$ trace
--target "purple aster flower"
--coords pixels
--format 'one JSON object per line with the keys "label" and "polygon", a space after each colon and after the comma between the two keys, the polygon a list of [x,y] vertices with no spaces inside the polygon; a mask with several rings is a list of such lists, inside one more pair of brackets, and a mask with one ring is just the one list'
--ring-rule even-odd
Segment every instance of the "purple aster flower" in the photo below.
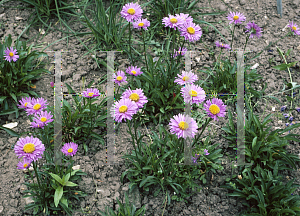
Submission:
{"label": "purple aster flower", "polygon": [[175,116],[172,117],[174,118],[170,120],[169,127],[170,127],[170,131],[172,134],[176,134],[178,138],[183,137],[185,140],[187,136],[193,138],[195,135],[197,131],[198,127],[196,121],[192,118],[187,115],[179,114]]}
{"label": "purple aster flower", "polygon": [[205,155],[209,155],[210,153],[207,152],[209,151],[205,149],[204,151]]}
{"label": "purple aster flower", "polygon": [[248,32],[250,32],[250,37],[248,38],[253,38],[255,35],[257,38],[261,37],[261,32],[262,32],[260,27],[253,22],[252,23],[250,22],[244,27],[248,29],[249,30],[245,31],[245,33]]}
{"label": "purple aster flower", "polygon": [[300,107],[297,107],[295,108],[298,113],[300,112]]}
{"label": "purple aster flower", "polygon": [[174,82],[179,84],[180,85],[192,84],[193,83],[197,80],[198,80],[198,79],[197,75],[196,75],[190,71],[191,72],[188,72],[182,71],[182,75],[178,74],[178,78],[174,80]]}
{"label": "purple aster flower", "polygon": [[284,124],[287,126],[289,126],[289,123]]}
{"label": "purple aster flower", "polygon": [[193,18],[188,14],[180,13],[180,15],[181,19],[185,22],[193,22]]}
{"label": "purple aster flower", "polygon": [[179,28],[184,22],[184,21],[180,15],[176,14],[174,15],[176,16],[170,15],[169,16],[162,19],[162,21],[166,28],[167,27],[174,28],[176,31],[176,28]]}
{"label": "purple aster flower", "polygon": [[289,23],[288,27],[290,27],[291,31],[294,32],[294,35],[300,35],[300,31],[298,26],[296,25],[298,24],[294,24],[293,21],[289,21]]}
{"label": "purple aster flower", "polygon": [[46,105],[48,105],[47,100],[46,100],[43,98],[37,98],[39,99],[32,98],[31,103],[28,103],[27,106],[27,110],[26,108],[27,115],[35,114],[40,112],[46,108]]}
{"label": "purple aster flower", "polygon": [[120,86],[120,83],[129,83],[125,80],[127,80],[127,77],[126,77],[124,72],[122,71],[117,71],[117,75],[115,74],[113,74],[114,78],[112,81],[113,81]]}
{"label": "purple aster flower", "polygon": [[[193,162],[194,163],[198,164],[197,161],[200,156],[200,154],[195,154],[195,157],[191,157]],[[201,161],[201,160],[200,159],[200,161]]]}
{"label": "purple aster flower", "polygon": [[28,169],[29,168],[31,163],[32,163],[32,160],[28,159],[24,157],[23,159],[23,163],[21,160],[18,164],[17,167],[17,169]]}
{"label": "purple aster flower", "polygon": [[51,88],[54,88],[54,82],[51,82],[50,84]]}
{"label": "purple aster flower", "polygon": [[241,25],[241,22],[246,20],[246,18],[242,13],[238,12],[233,12],[229,11],[231,12],[229,13],[227,18],[230,22],[229,23],[230,25],[233,21],[236,24],[240,23]]}
{"label": "purple aster flower", "polygon": [[128,89],[122,94],[121,98],[124,99],[129,99],[134,102],[135,102],[138,107],[139,108],[143,108],[144,104],[148,102],[147,98],[144,94],[142,89],[131,90],[130,88]]}
{"label": "purple aster flower", "polygon": [[287,106],[286,105],[281,107],[281,112],[285,111],[285,110]]}
{"label": "purple aster flower", "polygon": [[289,121],[293,121],[293,116],[290,116],[289,119]]}
{"label": "purple aster flower", "polygon": [[32,102],[30,101],[32,100],[30,96],[29,98],[27,97],[25,98],[23,98],[20,100],[19,101],[21,105],[16,105],[20,108],[24,108],[27,109],[28,108],[27,105]]}
{"label": "purple aster flower", "polygon": [[289,116],[289,114],[285,113],[283,114],[285,118],[288,118]]}
{"label": "purple aster flower", "polygon": [[186,86],[181,89],[181,93],[184,99],[184,102],[188,103],[189,102],[191,104],[195,103],[197,104],[201,103],[205,100],[206,94],[205,96],[205,91],[199,86],[197,86],[193,84],[187,84]]}
{"label": "purple aster flower", "polygon": [[118,122],[122,122],[123,118],[124,119],[126,123],[126,119],[127,119],[131,120],[133,115],[137,113],[138,109],[138,107],[135,102],[134,102],[129,99],[122,99],[118,101],[117,101],[111,109],[111,114],[114,119]]}
{"label": "purple aster flower", "polygon": [[[35,118],[32,118],[35,120],[36,124],[41,125],[42,125],[41,127],[48,125],[48,123],[52,122],[53,120],[54,119],[50,119],[54,116],[50,114],[52,113],[49,110],[49,114],[47,111],[41,111],[40,113],[36,114],[35,113]],[[40,127],[39,125],[38,127]]]}
{"label": "purple aster flower", "polygon": [[121,12],[121,16],[127,20],[129,22],[133,22],[131,21],[136,20],[142,17],[143,10],[142,10],[140,5],[132,2],[124,5]]}
{"label": "purple aster flower", "polygon": [[195,24],[192,22],[186,22],[181,26],[180,27],[181,35],[179,36],[184,36],[185,38],[185,40],[189,40],[191,42],[196,41],[200,39],[202,35],[201,27],[200,26]]}
{"label": "purple aster flower", "polygon": [[75,143],[73,142],[69,142],[71,143],[65,143],[61,150],[63,153],[64,154],[67,156],[72,156],[72,157],[76,154],[78,149],[78,145]]}
{"label": "purple aster flower", "polygon": [[33,136],[30,137],[28,136],[24,138],[19,138],[19,139],[14,148],[14,150],[17,156],[20,158],[24,156],[27,159],[35,161],[39,159],[37,158],[42,158],[42,156],[41,156],[45,150],[45,146],[42,143],[38,138],[33,138]]}
{"label": "purple aster flower", "polygon": [[174,53],[173,58],[178,57],[176,56],[180,55],[184,56],[186,52],[187,50],[188,52],[187,48],[183,48],[182,50],[181,46],[177,52],[174,48]]}
{"label": "purple aster flower", "polygon": [[42,123],[36,121],[36,118],[32,123],[31,121],[31,126],[29,127],[36,128],[40,128],[44,129],[44,126],[46,126]]}
{"label": "purple aster flower", "polygon": [[135,66],[131,66],[127,68],[126,71],[128,74],[136,76],[140,75],[144,72],[142,72],[140,67],[139,69],[137,66],[133,67]]}
{"label": "purple aster flower", "polygon": [[20,56],[15,54],[17,54],[17,50],[15,49],[14,51],[13,47],[10,47],[10,50],[7,46],[7,50],[5,50],[5,54],[7,55],[4,55],[5,59],[6,60],[10,62],[11,62],[12,59],[14,62],[16,62],[19,57]]}
{"label": "purple aster flower", "polygon": [[229,45],[227,44],[219,43],[219,41],[216,41],[215,43],[217,47],[223,48],[229,50],[231,49]]}
{"label": "purple aster flower", "polygon": [[93,98],[99,96],[100,94],[98,89],[96,88],[87,88],[87,90],[82,92],[83,96],[84,97],[89,98]]}
{"label": "purple aster flower", "polygon": [[204,105],[204,110],[207,112],[208,116],[212,118],[216,121],[217,120],[218,122],[218,118],[216,117],[225,117],[226,112],[226,106],[221,99],[213,98],[212,101],[208,100],[206,102]]}
{"label": "purple aster flower", "polygon": [[139,19],[133,23],[133,27],[136,28],[140,29],[142,28],[146,30],[149,30],[146,28],[150,26],[150,21],[149,21],[146,19]]}

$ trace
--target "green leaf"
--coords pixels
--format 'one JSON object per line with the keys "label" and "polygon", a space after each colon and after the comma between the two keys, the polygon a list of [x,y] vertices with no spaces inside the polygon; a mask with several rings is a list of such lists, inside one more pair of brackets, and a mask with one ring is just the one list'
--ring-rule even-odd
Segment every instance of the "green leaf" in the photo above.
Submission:
{"label": "green leaf", "polygon": [[271,68],[273,68],[279,70],[286,70],[288,67],[288,65],[284,63],[280,65],[277,65]]}
{"label": "green leaf", "polygon": [[65,183],[65,186],[74,187],[74,186],[78,186],[78,185],[72,182],[69,181]]}
{"label": "green leaf", "polygon": [[59,186],[56,190],[54,196],[55,207],[57,207],[61,198],[62,198],[63,192],[63,187]]}
{"label": "green leaf", "polygon": [[1,127],[0,125],[0,129],[3,129],[4,130],[12,136],[19,137],[20,137],[20,134],[19,134],[12,130],[8,128],[4,127]]}
{"label": "green leaf", "polygon": [[63,184],[63,180],[57,175],[52,173],[49,173],[51,176],[61,184]]}

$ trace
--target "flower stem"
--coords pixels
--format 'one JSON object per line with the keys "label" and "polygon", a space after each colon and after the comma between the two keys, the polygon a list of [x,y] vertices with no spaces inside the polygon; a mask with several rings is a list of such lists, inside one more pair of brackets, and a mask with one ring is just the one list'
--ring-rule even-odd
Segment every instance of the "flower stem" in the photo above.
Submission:
{"label": "flower stem", "polygon": [[133,63],[132,55],[131,48],[131,23],[129,23],[129,43],[130,57],[130,61],[132,65]]}
{"label": "flower stem", "polygon": [[[230,46],[231,50],[233,50],[232,46],[233,42],[234,33],[236,25],[234,25],[234,30],[233,28],[232,36],[231,45]],[[231,53],[233,52],[230,52],[230,56],[231,58]]]}
{"label": "flower stem", "polygon": [[145,61],[147,69],[147,72],[149,72],[149,70],[147,62],[146,49],[145,41],[144,34],[144,30],[142,30],[143,39],[144,51]]}

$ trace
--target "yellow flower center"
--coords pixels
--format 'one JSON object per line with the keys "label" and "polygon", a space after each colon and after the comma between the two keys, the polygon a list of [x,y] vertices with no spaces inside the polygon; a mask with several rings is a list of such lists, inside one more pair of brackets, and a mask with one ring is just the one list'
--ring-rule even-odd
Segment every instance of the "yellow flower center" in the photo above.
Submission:
{"label": "yellow flower center", "polygon": [[291,28],[296,31],[298,29],[294,26]]}
{"label": "yellow flower center", "polygon": [[95,93],[92,92],[88,93],[88,96],[92,97],[94,94]]}
{"label": "yellow flower center", "polygon": [[22,166],[25,168],[29,165],[26,163]]}
{"label": "yellow flower center", "polygon": [[220,45],[223,46],[223,44]]}
{"label": "yellow flower center", "polygon": [[35,149],[35,145],[32,143],[28,143],[24,145],[23,150],[25,153],[32,153]]}
{"label": "yellow flower center", "polygon": [[129,100],[130,99],[135,102],[138,102],[139,100],[139,95],[137,93],[133,93],[129,96]]}
{"label": "yellow flower center", "polygon": [[176,18],[171,18],[170,20],[171,24],[172,22],[173,24],[178,22]]}
{"label": "yellow flower center", "polygon": [[236,15],[232,18],[235,20],[238,20],[239,18],[240,17]]}
{"label": "yellow flower center", "polygon": [[188,123],[187,123],[183,121],[181,121],[178,125],[181,130],[185,130],[189,128],[189,127]]}
{"label": "yellow flower center", "polygon": [[195,97],[197,96],[197,92],[193,90],[190,90],[189,92],[190,96]]}
{"label": "yellow flower center", "polygon": [[47,118],[46,117],[42,117],[41,120],[42,122],[46,122],[47,120]]}
{"label": "yellow flower center", "polygon": [[188,33],[191,34],[195,34],[195,29],[192,27],[188,27],[187,30]]}
{"label": "yellow flower center", "polygon": [[33,107],[33,109],[38,110],[42,107],[41,106],[40,104],[35,104]]}
{"label": "yellow flower center", "polygon": [[211,106],[210,104],[209,110],[211,113],[215,115],[219,113],[220,111],[220,109],[217,105],[213,104]]}
{"label": "yellow flower center", "polygon": [[9,55],[11,57],[15,56],[14,55],[13,52],[10,52]]}
{"label": "yellow flower center", "polygon": [[128,109],[129,108],[125,105],[121,105],[123,106],[120,106],[119,111],[121,113],[125,113]]}
{"label": "yellow flower center", "polygon": [[178,51],[179,55],[181,52],[182,51]]}
{"label": "yellow flower center", "polygon": [[144,22],[143,24],[142,22],[138,24],[139,27],[143,27],[144,26]]}
{"label": "yellow flower center", "polygon": [[189,77],[187,76],[185,76],[181,79],[184,81],[190,80],[189,79]]}
{"label": "yellow flower center", "polygon": [[119,81],[120,81],[124,78],[121,76],[117,76],[116,80],[117,79]]}
{"label": "yellow flower center", "polygon": [[68,150],[68,153],[72,153],[73,151],[72,147],[71,149],[70,147]]}
{"label": "yellow flower center", "polygon": [[135,13],[135,9],[131,8],[129,8],[127,12],[131,15],[134,15]]}
{"label": "yellow flower center", "polygon": [[132,74],[136,74],[136,71],[132,70],[132,72],[131,70]]}
{"label": "yellow flower center", "polygon": [[28,103],[27,101],[24,105],[26,107]]}

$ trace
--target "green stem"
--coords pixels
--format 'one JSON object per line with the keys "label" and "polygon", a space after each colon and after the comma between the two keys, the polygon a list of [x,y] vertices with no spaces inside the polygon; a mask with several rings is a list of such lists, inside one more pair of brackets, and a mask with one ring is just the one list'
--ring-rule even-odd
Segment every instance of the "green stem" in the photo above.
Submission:
{"label": "green stem", "polygon": [[212,119],[213,118],[210,118],[206,119],[205,125],[203,127],[201,132],[197,137],[195,141],[193,142],[192,147],[197,143],[203,132],[209,123]]}
{"label": "green stem", "polygon": [[132,65],[133,63],[132,55],[131,48],[131,23],[129,23],[129,43],[130,57],[130,61]]}
{"label": "green stem", "polygon": [[[37,166],[35,162],[33,160],[32,164],[33,162],[33,166],[36,176],[40,190],[41,191],[43,191],[43,193],[45,192],[42,188],[40,183],[39,176],[37,172]],[[44,196],[45,198],[44,193],[43,196],[40,197],[43,199],[45,205],[45,201]]]}
{"label": "green stem", "polygon": [[147,69],[147,72],[149,72],[149,70],[147,62],[146,49],[145,41],[144,34],[144,30],[142,30],[143,38],[144,52],[145,61]]}
{"label": "green stem", "polygon": [[[286,65],[287,63],[286,58],[285,57],[281,50],[276,46],[276,47],[280,53],[280,54],[283,58],[285,62]],[[290,81],[292,84],[292,78],[291,73],[289,67],[287,68],[289,73]],[[293,100],[293,88],[292,90],[292,93],[291,96]],[[291,110],[292,108],[292,102],[293,102],[291,99]],[[291,116],[291,111],[289,113]]]}
{"label": "green stem", "polygon": [[[234,25],[234,28],[232,34],[231,46],[230,44],[231,51],[233,50],[233,46],[232,48],[234,34],[236,25]],[[232,52],[230,52],[230,56],[231,58],[231,54]]]}
{"label": "green stem", "polygon": [[[246,38],[246,43],[245,44],[243,52],[244,51],[245,52],[246,47],[248,40],[250,36],[250,34],[248,34],[248,36]],[[251,33],[251,32],[250,31],[250,33]]]}

